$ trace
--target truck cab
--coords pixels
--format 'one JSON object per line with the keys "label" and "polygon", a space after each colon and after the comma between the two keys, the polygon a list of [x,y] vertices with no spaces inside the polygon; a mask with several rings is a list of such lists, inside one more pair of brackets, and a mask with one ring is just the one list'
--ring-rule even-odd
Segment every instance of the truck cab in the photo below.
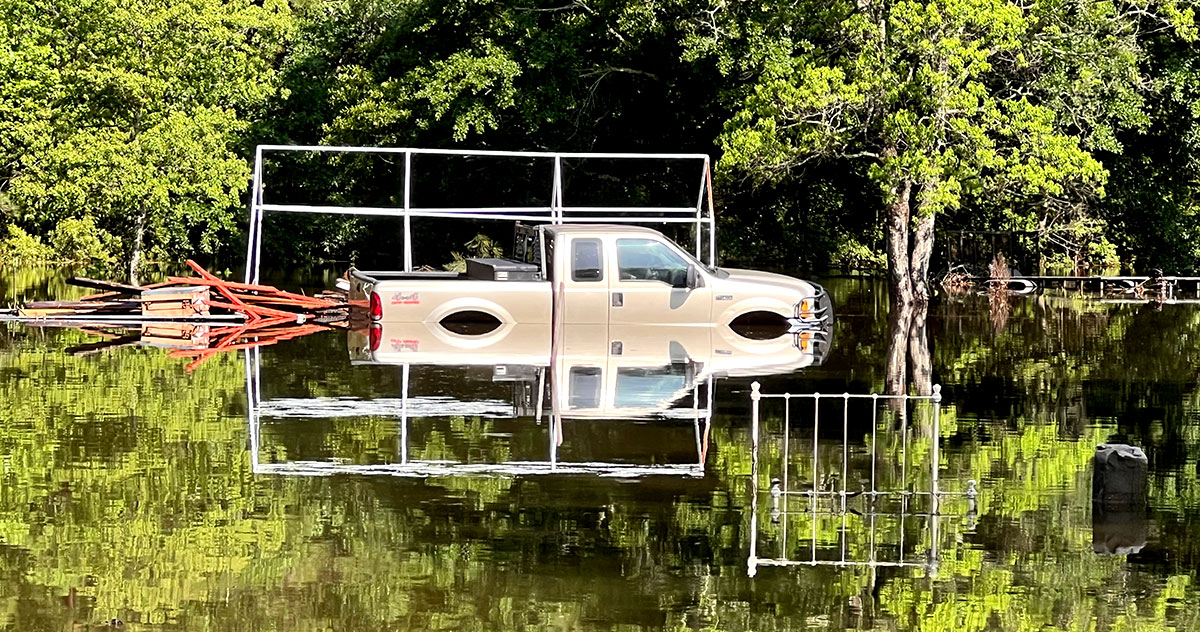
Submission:
{"label": "truck cab", "polygon": [[604,322],[608,324],[728,326],[738,319],[762,323],[795,321],[795,326],[817,325],[831,317],[828,296],[818,284],[777,274],[706,266],[658,231],[642,227],[615,225],[561,225],[544,227],[545,237],[556,254],[549,269],[551,278],[562,289],[566,323]]}

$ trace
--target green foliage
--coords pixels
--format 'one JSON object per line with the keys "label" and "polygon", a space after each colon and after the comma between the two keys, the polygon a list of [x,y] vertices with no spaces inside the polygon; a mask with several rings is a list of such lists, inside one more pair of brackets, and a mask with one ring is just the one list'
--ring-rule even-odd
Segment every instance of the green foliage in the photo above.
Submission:
{"label": "green foliage", "polygon": [[248,166],[234,151],[248,114],[275,90],[271,65],[289,25],[287,4],[205,1],[184,4],[160,2],[130,4],[106,0],[49,4],[6,0],[7,49],[19,62],[6,66],[6,83],[5,144],[11,159],[0,175],[25,225],[45,227],[67,218],[86,218],[122,240],[101,245],[110,248],[120,243],[126,257],[155,245],[174,255],[212,251],[233,231],[233,215],[248,179]]}
{"label": "green foliage", "polygon": [[0,263],[12,262],[17,264],[44,263],[52,258],[52,249],[46,245],[37,237],[29,234],[14,224],[10,224],[7,228],[8,235],[0,243]]}
{"label": "green foliage", "polygon": [[[1200,189],[1195,6],[1188,0],[1143,5],[1071,0],[907,0],[899,3],[825,2],[710,3],[614,0],[521,5],[491,0],[358,0],[149,2],[0,0],[6,36],[0,51],[0,216],[43,241],[62,220],[92,218],[110,256],[170,259],[198,253],[238,257],[250,148],[256,142],[634,151],[717,152],[723,256],[735,261],[791,268],[875,268],[882,264],[882,212],[906,182],[913,182],[918,215],[939,212],[955,228],[1033,230],[1063,261],[1154,266],[1180,271],[1200,265],[1196,193]],[[329,162],[311,156],[272,165],[270,198],[398,206],[402,196],[395,171],[352,157]],[[395,251],[394,237],[353,218],[276,218],[267,227],[273,260],[291,263],[314,257],[342,260]],[[456,162],[419,183],[433,206],[446,196],[471,207],[508,195],[522,204],[544,204],[544,192],[521,191],[507,172],[493,173],[479,186],[459,187],[457,177],[475,166]],[[417,223],[419,259],[444,258],[444,236],[455,244],[489,228]],[[616,178],[600,196],[637,195],[639,186]]]}
{"label": "green foliage", "polygon": [[[256,138],[271,142],[596,151],[711,151],[721,120],[717,78],[701,66],[681,60],[681,36],[695,8],[684,2],[643,3],[626,0],[591,0],[557,6],[523,5],[487,0],[381,2],[337,1],[307,3],[297,8],[297,34],[280,66],[283,89],[253,131]],[[520,164],[483,166],[477,161],[421,157],[414,162],[422,175],[415,183],[413,203],[431,206],[491,206],[503,199],[521,205],[546,205],[549,191],[539,183],[532,190]],[[404,203],[397,170],[351,158],[334,162],[316,158],[278,165],[272,197],[306,204],[336,196],[339,202],[391,206]],[[362,254],[397,252],[395,247],[380,248],[379,242],[398,231],[377,231],[363,222],[345,232],[338,221],[286,219],[280,258],[325,251]],[[494,230],[495,223],[442,222],[414,222],[416,262],[441,262],[447,255],[446,244],[462,243],[478,233]],[[638,186],[610,176],[604,191],[583,190],[599,205],[639,194]],[[590,175],[585,164],[569,166],[582,176]]]}
{"label": "green foliage", "polygon": [[114,253],[120,249],[114,243],[114,237],[96,226],[94,218],[89,216],[80,219],[70,218],[60,221],[49,234],[50,246],[55,250],[57,261],[101,265],[114,263]]}
{"label": "green foliage", "polygon": [[58,222],[48,235],[48,244],[43,243],[41,239],[26,232],[14,223],[7,227],[8,235],[0,244],[0,262],[9,261],[16,263],[40,263],[81,264],[94,269],[105,269],[115,263],[115,253],[120,251],[119,240],[97,226],[92,216],[80,218],[69,218]]}
{"label": "green foliage", "polygon": [[504,256],[503,247],[486,235],[479,234],[463,245],[467,250],[468,254],[464,255],[461,251],[451,251],[452,261],[444,265],[444,269],[449,271],[466,272],[466,258],[491,258]]}
{"label": "green foliage", "polygon": [[[777,180],[813,160],[870,160],[870,174],[888,201],[903,180],[917,184],[917,201],[924,214],[955,210],[978,195],[1002,195],[1011,200],[1068,198],[1097,189],[1106,177],[1102,166],[1084,147],[1078,133],[1061,126],[1054,106],[1026,96],[1054,65],[1030,66],[1030,40],[1036,42],[1043,27],[1034,12],[1006,2],[983,0],[976,2],[903,2],[854,11],[851,3],[805,3],[794,8],[776,7],[762,17],[766,22],[748,37],[750,50],[758,52],[735,63],[756,79],[737,93],[739,108],[721,138],[725,168],[760,179]],[[731,11],[730,20],[754,19]],[[825,44],[832,40],[846,43],[839,49]]]}
{"label": "green foliage", "polygon": [[1112,184],[1102,209],[1111,226],[1108,235],[1115,242],[1126,260],[1135,259],[1139,270],[1160,269],[1179,272],[1200,270],[1200,197],[1200,72],[1200,60],[1194,54],[1194,44],[1162,38],[1155,42],[1145,63],[1149,66],[1153,90],[1149,98],[1149,116],[1153,122],[1138,134],[1123,138],[1123,152],[1108,159],[1113,166]]}
{"label": "green foliage", "polygon": [[724,153],[721,161],[727,187],[746,177],[773,188],[794,178],[811,178],[814,165],[864,162],[884,202],[891,203],[910,181],[919,214],[960,211],[962,227],[984,228],[988,209],[997,209],[1044,234],[1047,246],[1110,264],[1115,255],[1108,232],[1081,244],[1065,236],[1097,218],[1096,197],[1103,196],[1109,175],[1101,161],[1123,149],[1118,136],[1148,129],[1146,43],[1190,37],[1196,26],[1191,6],[1169,3],[1153,13],[1122,5],[1050,1],[1027,4],[985,0],[866,4],[849,2],[719,6],[710,21],[698,21],[688,41],[690,58],[712,58],[723,73],[751,78],[734,84],[728,96],[736,109],[719,140]]}

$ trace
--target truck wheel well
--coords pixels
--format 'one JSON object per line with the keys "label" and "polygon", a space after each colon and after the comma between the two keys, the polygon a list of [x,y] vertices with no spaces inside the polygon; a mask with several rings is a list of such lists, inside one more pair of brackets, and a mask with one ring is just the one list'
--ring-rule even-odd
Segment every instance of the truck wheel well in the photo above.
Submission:
{"label": "truck wheel well", "polygon": [[739,315],[730,322],[730,328],[741,337],[753,340],[770,340],[786,334],[789,329],[789,324],[787,318],[777,313],[763,310],[756,310]]}
{"label": "truck wheel well", "polygon": [[493,331],[502,325],[502,321],[492,314],[478,310],[463,310],[446,315],[438,323],[448,331],[461,335],[483,335]]}

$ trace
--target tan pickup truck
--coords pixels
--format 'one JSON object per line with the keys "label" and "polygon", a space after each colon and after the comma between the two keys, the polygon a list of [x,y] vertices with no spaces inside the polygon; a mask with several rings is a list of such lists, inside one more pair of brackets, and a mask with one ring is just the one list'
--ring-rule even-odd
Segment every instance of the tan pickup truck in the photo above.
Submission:
{"label": "tan pickup truck", "polygon": [[373,322],[436,323],[450,329],[480,324],[479,332],[522,324],[670,326],[720,327],[741,326],[775,327],[787,333],[823,329],[833,316],[829,299],[821,285],[779,274],[705,266],[657,230],[627,225],[562,224],[531,227],[519,225],[513,259],[468,259],[466,272],[368,272],[351,270],[351,303],[366,307]]}

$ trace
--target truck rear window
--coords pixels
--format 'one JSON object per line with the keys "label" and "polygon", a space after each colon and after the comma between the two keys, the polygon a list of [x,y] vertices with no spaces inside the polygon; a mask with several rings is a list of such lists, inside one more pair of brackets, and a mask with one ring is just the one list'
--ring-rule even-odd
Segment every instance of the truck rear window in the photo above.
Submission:
{"label": "truck rear window", "polygon": [[599,367],[577,367],[570,368],[569,377],[569,388],[568,405],[570,409],[589,409],[599,407],[601,399],[602,373]]}
{"label": "truck rear window", "polygon": [[575,239],[572,243],[572,281],[598,281],[603,279],[602,266],[601,243],[600,239]]}

